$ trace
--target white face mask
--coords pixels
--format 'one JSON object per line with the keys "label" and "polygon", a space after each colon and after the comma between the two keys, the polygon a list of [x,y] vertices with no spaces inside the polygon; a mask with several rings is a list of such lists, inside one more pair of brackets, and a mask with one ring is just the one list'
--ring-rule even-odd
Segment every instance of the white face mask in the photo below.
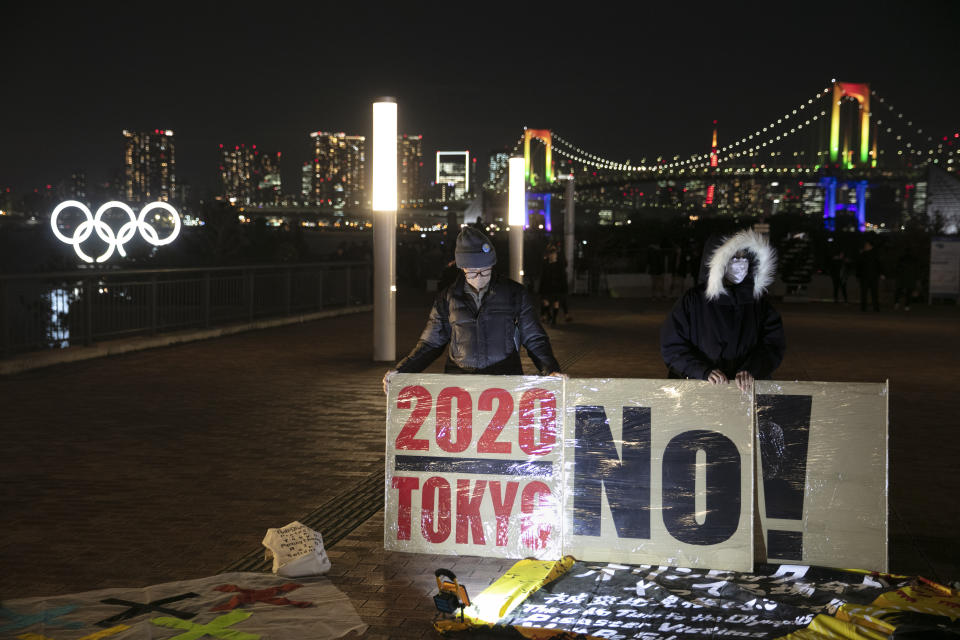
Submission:
{"label": "white face mask", "polygon": [[470,271],[464,270],[465,278],[467,283],[476,290],[479,291],[486,287],[490,282],[492,274],[492,267],[478,271]]}
{"label": "white face mask", "polygon": [[741,283],[745,278],[749,270],[749,260],[746,258],[732,258],[726,267],[725,274],[726,279],[735,284]]}

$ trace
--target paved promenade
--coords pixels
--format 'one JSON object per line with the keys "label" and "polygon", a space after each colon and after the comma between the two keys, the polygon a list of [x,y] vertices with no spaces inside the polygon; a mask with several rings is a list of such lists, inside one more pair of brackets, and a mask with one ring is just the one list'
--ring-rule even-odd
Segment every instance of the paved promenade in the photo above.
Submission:
{"label": "paved promenade", "polygon": [[[265,530],[301,518],[383,469],[384,398],[379,383],[386,366],[371,362],[372,314],[362,313],[25,372],[0,378],[2,449],[0,453],[0,599],[59,594],[112,586],[136,586],[214,574],[258,547]],[[960,409],[960,308],[943,307],[861,314],[855,305],[778,304],[784,316],[789,350],[776,378],[835,381],[891,381],[890,478],[891,570],[947,581],[960,580],[960,511],[957,507]],[[381,511],[330,547],[333,581],[350,596],[370,628],[369,636],[432,637],[434,568],[450,567],[476,594],[513,563],[473,558],[454,559],[383,552]],[[667,302],[572,299],[575,322],[549,329],[559,359],[572,376],[661,378],[665,375],[658,348],[658,328],[670,306]],[[422,293],[401,296],[398,345],[402,353],[413,345],[425,319],[430,298]]]}

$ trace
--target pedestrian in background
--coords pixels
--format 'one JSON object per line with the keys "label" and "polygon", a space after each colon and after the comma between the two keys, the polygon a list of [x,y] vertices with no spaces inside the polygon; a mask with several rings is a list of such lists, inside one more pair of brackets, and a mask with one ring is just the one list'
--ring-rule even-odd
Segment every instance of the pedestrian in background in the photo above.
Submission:
{"label": "pedestrian in background", "polygon": [[559,375],[560,367],[553,353],[549,339],[538,319],[537,310],[524,286],[494,273],[496,251],[488,238],[474,227],[468,226],[462,229],[456,240],[455,261],[462,272],[451,285],[438,293],[419,341],[409,354],[383,376],[384,392],[394,373],[413,373],[423,371],[447,348],[448,355],[444,372],[450,374],[523,375],[519,348],[524,347],[541,375]]}
{"label": "pedestrian in background", "polygon": [[911,299],[917,292],[917,283],[919,279],[919,261],[908,246],[897,262],[896,271],[896,285],[894,299],[894,309],[900,309],[902,299],[904,311],[909,311]]}
{"label": "pedestrian in background", "polygon": [[850,273],[850,261],[842,249],[837,249],[830,258],[829,271],[833,287],[833,297],[835,303],[839,303],[840,296],[842,295],[844,304],[848,302],[847,283]]}
{"label": "pedestrian in background", "polygon": [[688,290],[677,302],[661,328],[661,353],[671,378],[688,378],[704,380],[717,384],[735,381],[742,391],[750,390],[755,379],[768,379],[781,363],[785,349],[785,340],[781,317],[766,297],[767,287],[774,281],[775,253],[761,234],[749,230],[740,232],[728,238],[711,237],[704,248],[699,284]]}
{"label": "pedestrian in background", "polygon": [[872,303],[872,307],[875,312],[880,312],[879,299],[879,280],[885,278],[877,251],[869,239],[863,242],[863,247],[858,257],[856,269],[860,288],[860,299],[861,311],[865,312],[867,308],[867,298],[869,293]]}
{"label": "pedestrian in background", "polygon": [[558,314],[562,311],[567,322],[572,321],[567,304],[567,295],[568,289],[565,264],[556,245],[548,245],[541,271],[539,291],[541,295],[541,320],[555,326]]}

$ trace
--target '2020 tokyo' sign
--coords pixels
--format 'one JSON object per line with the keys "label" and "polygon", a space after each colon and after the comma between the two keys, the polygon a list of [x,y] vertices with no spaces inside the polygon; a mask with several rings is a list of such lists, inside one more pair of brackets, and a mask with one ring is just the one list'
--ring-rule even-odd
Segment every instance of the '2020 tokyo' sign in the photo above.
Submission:
{"label": "'2020 tokyo' sign", "polygon": [[[74,246],[74,250],[81,259],[89,263],[101,263],[109,259],[115,250],[123,257],[127,257],[124,246],[138,231],[147,242],[156,246],[169,244],[177,237],[181,229],[181,219],[175,208],[166,202],[152,202],[143,207],[138,216],[127,204],[117,201],[110,201],[100,206],[94,215],[85,204],[75,200],[61,202],[51,213],[50,223],[53,233],[60,241]],[[63,234],[58,226],[58,215],[68,208],[78,208],[87,218],[75,228],[72,237]],[[165,211],[173,221],[173,231],[165,238],[161,239],[157,231],[151,223],[147,221],[147,214],[157,209]],[[107,246],[103,254],[94,258],[84,252],[80,245],[91,236],[94,231]],[[116,233],[102,218],[107,211],[115,208],[124,211],[129,218]]]}

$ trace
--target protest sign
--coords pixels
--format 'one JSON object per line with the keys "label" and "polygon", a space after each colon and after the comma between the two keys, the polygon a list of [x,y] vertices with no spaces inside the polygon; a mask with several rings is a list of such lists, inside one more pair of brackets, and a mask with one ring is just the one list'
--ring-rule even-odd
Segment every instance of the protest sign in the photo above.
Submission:
{"label": "protest sign", "polygon": [[567,381],[564,462],[564,552],[582,560],[673,565],[749,571],[753,563],[753,437],[752,398],[732,385],[717,386],[690,380],[574,379]]}
{"label": "protest sign", "polygon": [[561,553],[560,509],[561,483],[563,380],[557,377],[420,375],[398,374],[392,379],[388,394],[387,419],[385,549],[440,554],[463,554],[511,558],[557,558]]}
{"label": "protest sign", "polygon": [[879,571],[887,572],[887,468],[888,384],[859,383],[787,382],[764,381],[756,383],[757,427],[757,493],[768,560]]}
{"label": "protest sign", "polygon": [[388,394],[385,548],[425,553],[510,557],[556,558],[566,554],[585,560],[747,571],[752,567],[754,506],[762,521],[761,559],[881,571],[887,570],[887,388],[886,384],[757,382],[754,395],[740,392],[734,384],[716,386],[694,380],[561,379],[548,377],[397,375]]}

